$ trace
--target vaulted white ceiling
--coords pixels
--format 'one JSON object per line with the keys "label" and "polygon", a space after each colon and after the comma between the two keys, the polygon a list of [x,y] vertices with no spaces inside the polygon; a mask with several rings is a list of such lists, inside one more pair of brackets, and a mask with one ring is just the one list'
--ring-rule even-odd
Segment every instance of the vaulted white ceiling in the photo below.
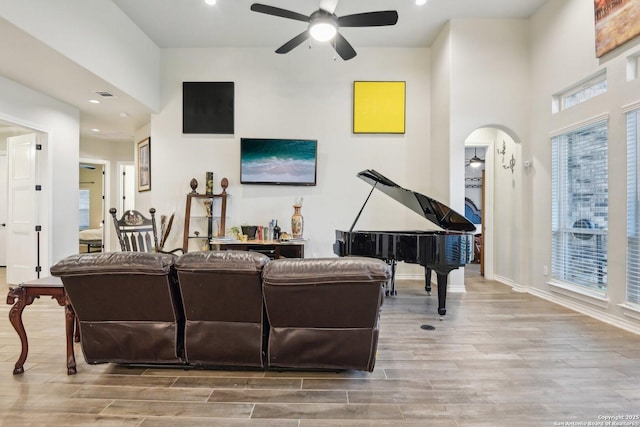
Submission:
{"label": "vaulted white ceiling", "polygon": [[[258,47],[276,49],[290,39],[306,29],[306,23],[252,12],[249,7],[255,1],[243,0],[217,0],[217,5],[209,6],[202,0],[112,0],[114,4],[160,48],[219,47]],[[0,74],[24,85],[78,107],[81,112],[81,134],[98,136],[107,140],[132,139],[135,130],[147,123],[152,112],[125,93],[117,93],[117,98],[105,101],[99,109],[87,102],[87,91],[111,87],[108,83],[49,48],[46,44],[34,39],[9,22],[0,17]],[[341,33],[357,51],[359,47],[428,47],[446,22],[452,19],[475,18],[525,18],[531,16],[546,0],[428,0],[424,6],[417,6],[413,0],[338,0],[335,14],[339,16],[381,10],[396,10],[399,16],[398,23],[391,27],[343,28]],[[317,10],[320,4],[335,4],[337,0],[266,0],[261,3],[308,15]],[[101,135],[92,133],[91,128],[101,129]],[[128,112],[126,117],[121,116],[121,112]]]}
{"label": "vaulted white ceiling", "polygon": [[[208,6],[201,0],[112,0],[160,47],[174,48],[185,47],[226,47],[230,46],[257,47],[271,47],[275,49],[307,27],[304,22],[270,16],[250,11],[250,5],[256,1],[242,0],[217,0],[216,6]],[[392,27],[366,28],[348,28],[341,31],[357,50],[357,46],[376,47],[425,47],[430,46],[438,32],[448,20],[459,18],[526,18],[536,11],[546,0],[428,0],[425,5],[417,6],[414,0],[339,0],[334,13],[338,16],[381,10],[396,10],[399,15],[398,24]],[[258,2],[308,15],[318,9],[322,0],[266,0]]]}

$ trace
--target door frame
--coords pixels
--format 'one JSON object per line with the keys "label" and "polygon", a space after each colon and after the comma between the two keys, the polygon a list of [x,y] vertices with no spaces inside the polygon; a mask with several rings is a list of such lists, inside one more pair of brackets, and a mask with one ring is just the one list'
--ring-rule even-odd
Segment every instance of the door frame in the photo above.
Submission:
{"label": "door frame", "polygon": [[111,238],[108,225],[109,223],[108,210],[111,205],[110,165],[111,163],[109,160],[80,157],[79,159],[79,163],[87,163],[91,164],[102,165],[103,169],[102,187],[103,197],[102,209],[103,247],[103,251],[110,251]]}
{"label": "door frame", "polygon": [[488,280],[493,280],[495,275],[494,263],[495,255],[495,241],[494,214],[495,204],[494,206],[495,152],[495,140],[477,140],[467,139],[465,142],[465,147],[481,147],[486,148],[485,154],[484,175],[482,192],[484,197],[482,209],[482,225],[481,229],[482,235],[482,258],[484,278]]}
{"label": "door frame", "polygon": [[[130,181],[133,195],[132,199],[127,203],[130,209],[135,209],[135,196],[136,192],[135,171],[135,161],[117,161],[117,172],[118,176],[117,183],[118,192],[117,199],[117,210],[121,215],[125,210],[123,199],[126,195],[124,188]],[[130,178],[124,178],[123,174],[126,168],[133,168],[133,170]]]}
{"label": "door frame", "polygon": [[[0,151],[0,157],[5,157],[5,164],[4,173],[5,175],[4,180],[0,180],[0,182],[4,182],[5,189],[4,193],[5,195],[4,199],[0,198],[0,203],[2,204],[4,211],[4,218],[0,217],[0,221],[4,220],[4,226],[0,225],[2,231],[4,235],[4,239],[0,240],[0,244],[2,247],[0,250],[4,251],[4,260],[0,260],[0,267],[6,267],[6,236],[7,232],[8,212],[8,197],[9,199],[8,190],[8,154],[6,150]],[[0,173],[4,172],[0,168]]]}
{"label": "door frame", "polygon": [[[51,210],[53,203],[53,195],[49,185],[53,182],[53,172],[50,167],[49,137],[49,133],[48,129],[34,123],[26,121],[4,113],[0,112],[0,119],[4,122],[12,124],[23,129],[25,134],[30,133],[35,133],[37,143],[41,145],[40,153],[36,155],[36,171],[39,183],[42,185],[42,191],[36,201],[39,205],[39,212],[40,216],[39,221],[42,228],[40,235],[40,255],[41,277],[48,276],[51,256],[53,249],[53,243],[51,239],[51,226],[53,223],[53,214]],[[7,233],[9,226],[8,222]]]}

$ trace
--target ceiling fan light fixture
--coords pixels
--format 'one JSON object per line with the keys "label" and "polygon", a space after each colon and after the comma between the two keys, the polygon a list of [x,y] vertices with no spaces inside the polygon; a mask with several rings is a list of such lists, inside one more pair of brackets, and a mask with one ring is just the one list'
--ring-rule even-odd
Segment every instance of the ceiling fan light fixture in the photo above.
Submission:
{"label": "ceiling fan light fixture", "polygon": [[482,159],[476,156],[475,156],[470,159],[469,166],[476,168],[480,167],[483,163]]}
{"label": "ceiling fan light fixture", "polygon": [[330,40],[334,38],[337,33],[337,27],[335,23],[332,19],[328,18],[321,18],[323,17],[315,19],[310,25],[309,28],[309,32],[312,38],[316,40],[321,42],[325,42]]}

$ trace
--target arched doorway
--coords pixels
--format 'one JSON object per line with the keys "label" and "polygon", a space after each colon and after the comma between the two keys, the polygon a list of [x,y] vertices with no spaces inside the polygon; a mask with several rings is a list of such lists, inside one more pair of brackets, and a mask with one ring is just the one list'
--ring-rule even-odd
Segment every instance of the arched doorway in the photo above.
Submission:
{"label": "arched doorway", "polygon": [[[465,197],[471,199],[480,212],[480,221],[476,218],[473,222],[480,222],[477,227],[477,233],[482,235],[480,242],[481,268],[485,278],[491,280],[498,280],[508,283],[517,283],[521,277],[519,272],[521,231],[520,210],[521,201],[520,180],[521,168],[519,164],[521,159],[519,139],[514,132],[503,126],[489,125],[473,130],[465,140]],[[480,167],[474,168],[468,163],[475,154],[483,161]],[[473,264],[468,271],[475,271]]]}

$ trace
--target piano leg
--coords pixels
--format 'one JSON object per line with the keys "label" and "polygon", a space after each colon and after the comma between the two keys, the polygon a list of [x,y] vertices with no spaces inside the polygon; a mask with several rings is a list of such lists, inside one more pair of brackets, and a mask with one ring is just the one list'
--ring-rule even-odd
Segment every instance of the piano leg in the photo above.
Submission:
{"label": "piano leg", "polygon": [[446,315],[446,297],[447,293],[448,273],[441,273],[436,271],[437,278],[438,296],[438,311],[439,315]]}
{"label": "piano leg", "polygon": [[431,269],[426,267],[425,268],[425,291],[429,294],[427,295],[431,295]]}

